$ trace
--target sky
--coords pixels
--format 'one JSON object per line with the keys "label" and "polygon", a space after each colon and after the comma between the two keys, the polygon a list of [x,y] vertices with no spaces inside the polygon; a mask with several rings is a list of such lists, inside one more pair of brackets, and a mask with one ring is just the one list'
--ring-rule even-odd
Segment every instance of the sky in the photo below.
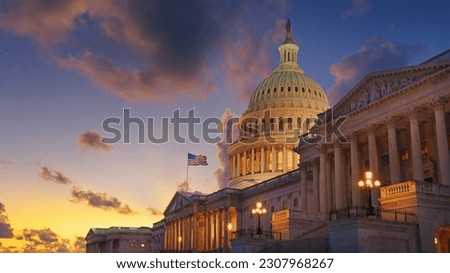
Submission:
{"label": "sky", "polygon": [[[443,0],[418,1],[358,0],[274,1],[189,1],[63,0],[0,1],[0,252],[82,252],[85,236],[91,227],[130,226],[150,226],[160,219],[173,194],[185,185],[187,174],[187,152],[208,156],[208,166],[188,167],[188,190],[212,193],[227,183],[226,144],[186,141],[182,143],[176,141],[174,129],[169,127],[167,143],[157,144],[145,139],[144,143],[139,143],[138,124],[131,125],[130,140],[106,144],[101,138],[114,136],[101,125],[110,117],[118,118],[121,122],[112,126],[124,133],[124,109],[128,109],[130,117],[145,120],[153,118],[154,136],[161,136],[162,120],[173,116],[177,109],[181,117],[186,117],[191,109],[202,122],[209,118],[224,119],[244,112],[252,93],[259,83],[277,67],[279,60],[277,48],[284,40],[286,19],[290,17],[294,41],[300,46],[298,61],[303,70],[321,85],[333,105],[368,73],[376,71],[420,63],[450,48],[450,2]],[[180,135],[188,138],[187,126],[181,125]],[[194,132],[199,138],[203,132],[198,124]]]}

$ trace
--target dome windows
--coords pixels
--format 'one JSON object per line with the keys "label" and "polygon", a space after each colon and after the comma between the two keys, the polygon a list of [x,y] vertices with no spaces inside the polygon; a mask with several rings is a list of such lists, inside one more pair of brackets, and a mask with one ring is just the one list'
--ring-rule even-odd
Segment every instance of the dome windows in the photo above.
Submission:
{"label": "dome windows", "polygon": [[275,94],[277,92],[277,88],[275,86],[274,91]]}
{"label": "dome windows", "polygon": [[305,93],[305,89],[306,88],[302,87],[302,92]]}
{"label": "dome windows", "polygon": [[298,87],[296,85],[295,90],[295,92],[298,92]]}
{"label": "dome windows", "polygon": [[281,87],[281,92],[284,92],[284,87]]}
{"label": "dome windows", "polygon": [[288,86],[288,92],[291,92],[291,88],[292,87]]}
{"label": "dome windows", "polygon": [[267,91],[267,94],[271,93],[270,92],[270,87]]}

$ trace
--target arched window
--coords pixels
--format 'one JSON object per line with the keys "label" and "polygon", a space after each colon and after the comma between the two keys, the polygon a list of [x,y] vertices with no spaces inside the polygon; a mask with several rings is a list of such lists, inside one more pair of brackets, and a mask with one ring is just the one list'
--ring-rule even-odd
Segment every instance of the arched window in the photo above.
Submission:
{"label": "arched window", "polygon": [[280,131],[284,131],[283,125],[284,127],[284,122],[283,118],[279,118],[278,126],[279,124],[278,129]]}
{"label": "arched window", "polygon": [[287,119],[287,128],[288,130],[292,130],[293,128],[293,120],[291,117]]}
{"label": "arched window", "polygon": [[291,88],[292,87],[288,86],[288,92],[291,92]]}
{"label": "arched window", "polygon": [[301,129],[302,128],[301,119],[299,116],[297,119],[297,129]]}
{"label": "arched window", "polygon": [[274,91],[275,94],[277,92],[277,88],[275,86]]}
{"label": "arched window", "polygon": [[281,87],[281,92],[285,91],[284,90],[284,87]]}
{"label": "arched window", "polygon": [[302,87],[302,92],[305,93],[305,89],[306,88]]}
{"label": "arched window", "polygon": [[298,92],[298,87],[295,87],[295,92]]}

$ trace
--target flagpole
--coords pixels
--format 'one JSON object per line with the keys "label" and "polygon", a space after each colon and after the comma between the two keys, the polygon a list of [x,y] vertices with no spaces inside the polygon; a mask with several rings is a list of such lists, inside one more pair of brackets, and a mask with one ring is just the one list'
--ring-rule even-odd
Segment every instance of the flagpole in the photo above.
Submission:
{"label": "flagpole", "polygon": [[189,153],[188,155],[188,160],[186,162],[186,192],[188,192],[188,177],[189,161]]}

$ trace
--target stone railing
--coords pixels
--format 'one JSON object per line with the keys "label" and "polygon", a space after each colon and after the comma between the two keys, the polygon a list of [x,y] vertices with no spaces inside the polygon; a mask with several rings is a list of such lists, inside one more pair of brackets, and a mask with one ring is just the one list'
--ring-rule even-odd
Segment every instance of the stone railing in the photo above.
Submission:
{"label": "stone railing", "polygon": [[416,215],[413,211],[403,210],[391,210],[375,208],[372,216],[368,216],[368,212],[367,208],[363,207],[350,207],[332,211],[329,212],[329,221],[338,221],[342,219],[359,218],[363,218],[372,217],[379,220],[384,221],[391,222],[412,224],[417,223]]}
{"label": "stone railing", "polygon": [[279,211],[272,213],[272,221],[274,221],[289,218],[305,220],[325,220],[325,216],[323,214],[307,212],[306,214],[299,210],[291,210],[288,209]]}
{"label": "stone railing", "polygon": [[450,196],[450,186],[443,185],[432,183],[412,180],[401,183],[391,185],[380,188],[380,198],[386,198],[397,197],[416,192],[433,194],[437,195],[446,196]]}

